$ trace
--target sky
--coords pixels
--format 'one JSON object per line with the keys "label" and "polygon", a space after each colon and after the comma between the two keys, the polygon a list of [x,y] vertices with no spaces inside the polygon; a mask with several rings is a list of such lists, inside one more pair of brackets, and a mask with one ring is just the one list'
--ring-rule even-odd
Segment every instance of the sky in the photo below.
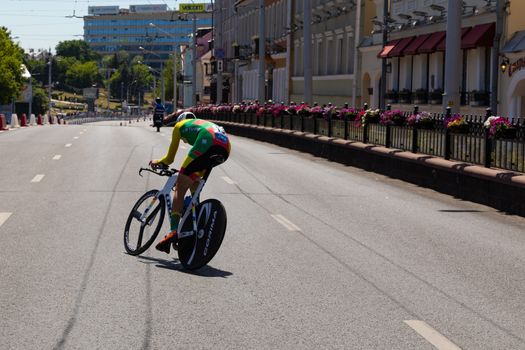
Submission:
{"label": "sky", "polygon": [[[188,3],[192,1],[162,0],[47,0],[0,0],[0,26],[5,26],[11,31],[11,35],[18,44],[27,51],[31,49],[50,49],[54,52],[56,46],[60,41],[82,39],[83,29],[83,16],[87,15],[88,6],[118,6],[129,9],[129,5],[150,4],[167,4],[169,8],[178,9],[178,3]],[[67,18],[75,15],[81,18]]]}

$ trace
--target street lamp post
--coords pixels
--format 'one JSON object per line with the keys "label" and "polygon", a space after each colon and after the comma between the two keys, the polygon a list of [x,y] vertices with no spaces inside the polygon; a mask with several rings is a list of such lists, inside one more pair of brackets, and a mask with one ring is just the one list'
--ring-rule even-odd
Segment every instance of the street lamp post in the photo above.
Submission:
{"label": "street lamp post", "polygon": [[311,0],[305,0],[304,3],[304,31],[303,29],[304,37],[303,57],[304,67],[303,71],[304,77],[304,102],[310,105],[312,104],[312,67],[311,63],[312,59],[312,49],[311,26]]}
{"label": "street lamp post", "polygon": [[[259,52],[258,75],[258,98],[260,103],[264,103],[265,99],[265,69],[266,71],[265,62],[265,48],[266,44],[265,25],[265,0],[259,0],[259,6],[260,10],[259,15]],[[305,0],[305,8],[308,1],[310,0]],[[305,11],[305,16],[308,11]]]}
{"label": "street lamp post", "polygon": [[[173,66],[174,64],[173,71],[173,106],[174,112],[176,109],[177,81],[177,45],[175,42],[174,47],[173,56]],[[149,27],[153,27],[169,36],[174,39],[177,39],[177,37],[160,28],[156,25],[153,23],[149,23]],[[194,22],[194,27],[195,25],[195,20]]]}
{"label": "street lamp post", "polygon": [[[164,81],[163,66],[163,62],[161,56],[157,55],[157,54],[149,50],[146,50],[144,47],[140,46],[139,49],[146,52],[150,53],[156,56],[160,59],[161,59],[160,64],[160,71],[159,73],[161,81],[161,95],[162,103],[164,106],[165,102],[165,86]],[[174,95],[176,95],[176,85],[174,82]],[[175,61],[174,59],[174,63],[175,65]],[[152,69],[151,67],[148,68]],[[176,81],[175,78],[174,81]]]}
{"label": "street lamp post", "polygon": [[51,93],[52,73],[52,57],[51,50],[49,50],[49,59],[48,66],[49,64],[48,75],[48,104],[49,102],[48,110],[48,119],[51,118],[51,109],[52,105],[51,98]]}
{"label": "street lamp post", "polygon": [[196,89],[196,84],[197,80],[196,78],[197,56],[197,25],[196,16],[194,13],[192,21],[192,25],[193,38],[192,57],[192,106],[196,106],[197,102]]}

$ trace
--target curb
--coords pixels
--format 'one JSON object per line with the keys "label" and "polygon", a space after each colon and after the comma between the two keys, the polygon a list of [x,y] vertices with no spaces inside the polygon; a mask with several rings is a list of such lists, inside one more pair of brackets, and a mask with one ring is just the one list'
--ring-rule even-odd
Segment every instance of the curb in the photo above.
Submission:
{"label": "curb", "polygon": [[420,154],[336,138],[332,138],[298,131],[277,129],[268,127],[211,120],[215,123],[224,126],[228,133],[271,143],[304,152],[343,164],[353,166],[405,181],[462,199],[493,207],[499,210],[525,217],[525,175],[510,171],[487,168],[462,162],[450,161],[434,156]]}

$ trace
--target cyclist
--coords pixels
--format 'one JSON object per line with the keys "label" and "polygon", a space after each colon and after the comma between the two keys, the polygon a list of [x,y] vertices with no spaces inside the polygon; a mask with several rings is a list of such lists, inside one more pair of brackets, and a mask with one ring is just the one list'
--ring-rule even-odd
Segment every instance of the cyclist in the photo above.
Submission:
{"label": "cyclist", "polygon": [[153,120],[153,124],[157,129],[158,132],[159,130],[162,125],[165,112],[165,108],[159,96],[155,100],[155,104]]}
{"label": "cyclist", "polygon": [[169,233],[157,244],[156,249],[168,253],[170,252],[171,243],[176,243],[178,226],[184,204],[184,195],[191,186],[193,191],[198,184],[197,180],[203,175],[203,171],[207,169],[211,166],[213,157],[219,155],[225,160],[229,157],[231,146],[230,142],[223,128],[211,122],[196,118],[194,114],[190,112],[183,112],[177,119],[173,130],[171,142],[167,153],[163,158],[151,161],[150,165],[153,169],[164,166],[168,166],[173,162],[181,139],[192,146],[182,164],[174,191],[173,202],[173,209],[170,215],[170,222],[171,228]]}

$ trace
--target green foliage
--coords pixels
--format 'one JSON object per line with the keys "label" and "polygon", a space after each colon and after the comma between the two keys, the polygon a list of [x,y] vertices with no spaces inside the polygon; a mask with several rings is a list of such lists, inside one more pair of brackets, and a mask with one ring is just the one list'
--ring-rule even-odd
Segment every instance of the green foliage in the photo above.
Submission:
{"label": "green foliage", "polygon": [[33,86],[33,90],[32,111],[35,115],[42,114],[43,114],[47,111],[48,107],[48,100],[46,92],[41,88]]}
{"label": "green foliage", "polygon": [[[162,73],[164,77],[165,81],[165,86],[166,100],[173,100],[173,59],[168,60],[166,63],[164,69]],[[177,80],[180,84],[181,80],[180,72],[182,71],[182,63],[180,55],[178,55],[177,60],[177,69],[178,75]],[[179,100],[182,92],[178,90],[177,94],[179,98]]]}
{"label": "green foliage", "polygon": [[74,63],[66,72],[66,84],[72,87],[80,89],[90,87],[94,84],[100,82],[100,76],[96,62],[92,61],[83,63],[79,62]]}
{"label": "green foliage", "polygon": [[93,61],[101,58],[95,51],[93,51],[90,47],[84,40],[69,40],[60,42],[56,47],[56,55],[64,57],[72,57],[81,62]]}
{"label": "green foliage", "polygon": [[18,96],[22,85],[22,78],[23,50],[13,42],[10,36],[10,32],[4,27],[0,27],[0,104],[7,104],[11,102],[13,98]]}

